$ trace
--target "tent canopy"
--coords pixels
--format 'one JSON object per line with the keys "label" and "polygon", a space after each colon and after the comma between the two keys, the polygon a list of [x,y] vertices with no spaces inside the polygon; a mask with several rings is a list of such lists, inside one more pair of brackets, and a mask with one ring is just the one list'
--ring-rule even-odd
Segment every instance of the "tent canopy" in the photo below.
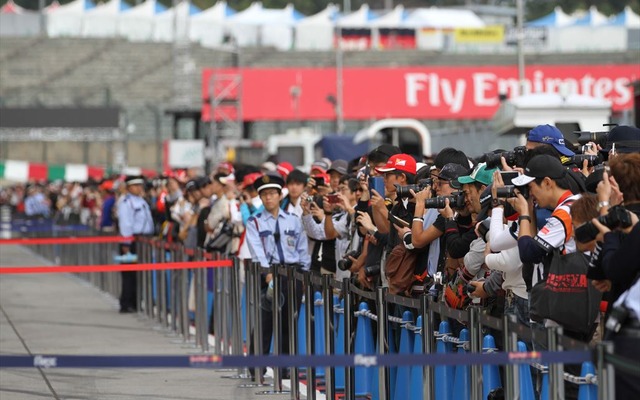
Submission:
{"label": "tent canopy", "polygon": [[421,8],[414,11],[406,18],[405,25],[417,28],[429,27],[430,28],[455,28],[459,27],[464,28],[481,28],[486,25],[473,11],[458,9],[449,9],[432,7],[430,8]]}
{"label": "tent canopy", "polygon": [[9,0],[8,2],[3,5],[0,9],[0,13],[5,14],[21,14],[29,10],[26,10],[22,7],[16,4],[13,0]]}
{"label": "tent canopy", "polygon": [[570,25],[574,22],[575,18],[567,14],[562,10],[560,6],[556,6],[553,12],[545,16],[533,21],[531,21],[525,24],[526,26],[541,27],[560,27]]}
{"label": "tent canopy", "polygon": [[147,0],[142,3],[129,9],[123,13],[122,13],[121,17],[127,18],[130,17],[151,17],[155,15],[159,14],[167,10],[165,6],[155,0]]}
{"label": "tent canopy", "polygon": [[370,25],[373,26],[379,27],[394,28],[403,27],[407,18],[408,18],[409,14],[410,13],[405,10],[403,5],[397,5],[393,10],[386,14],[372,21]]}
{"label": "tent canopy", "polygon": [[318,25],[324,26],[327,25],[334,25],[340,16],[340,13],[337,6],[331,3],[330,2],[325,9],[315,14],[308,17],[302,19],[297,23],[297,27],[305,26]]}
{"label": "tent canopy", "polygon": [[374,20],[378,18],[377,14],[370,10],[369,6],[365,2],[360,8],[360,9],[352,13],[339,18],[337,22],[339,26],[349,28],[364,28],[369,26]]}
{"label": "tent canopy", "polygon": [[630,27],[631,28],[640,28],[640,16],[634,13],[632,9],[628,6],[626,6],[623,11],[618,14],[610,20],[610,25]]}
{"label": "tent canopy", "polygon": [[282,24],[293,25],[304,18],[304,16],[296,10],[290,2],[284,9],[268,9],[264,8],[261,2],[254,2],[246,9],[230,17],[229,20],[232,23],[251,25]]}
{"label": "tent canopy", "polygon": [[608,18],[604,15],[599,12],[595,6],[591,6],[589,9],[580,16],[574,14],[577,18],[571,26],[596,26],[605,24],[608,22]]}
{"label": "tent canopy", "polygon": [[53,7],[53,4],[46,9],[47,12],[53,14],[81,14],[88,10],[95,8],[97,6],[90,0],[75,0],[71,2],[66,4]]}
{"label": "tent canopy", "polygon": [[86,15],[99,15],[103,16],[110,15],[114,16],[119,14],[120,12],[125,11],[131,9],[131,6],[124,1],[120,0],[109,0],[108,2],[99,4],[93,8],[87,11]]}
{"label": "tent canopy", "polygon": [[215,5],[197,14],[192,17],[192,21],[198,20],[217,21],[221,21],[236,14],[236,11],[230,7],[228,5],[226,1],[218,1]]}

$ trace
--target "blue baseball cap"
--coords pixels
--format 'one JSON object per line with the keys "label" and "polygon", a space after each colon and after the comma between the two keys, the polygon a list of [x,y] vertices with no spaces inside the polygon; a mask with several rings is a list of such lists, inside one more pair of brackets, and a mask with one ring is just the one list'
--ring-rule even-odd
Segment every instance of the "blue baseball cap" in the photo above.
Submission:
{"label": "blue baseball cap", "polygon": [[538,125],[527,133],[527,140],[531,142],[543,143],[552,145],[557,151],[566,156],[573,156],[576,154],[565,146],[565,140],[563,134],[554,126],[546,124],[544,125]]}

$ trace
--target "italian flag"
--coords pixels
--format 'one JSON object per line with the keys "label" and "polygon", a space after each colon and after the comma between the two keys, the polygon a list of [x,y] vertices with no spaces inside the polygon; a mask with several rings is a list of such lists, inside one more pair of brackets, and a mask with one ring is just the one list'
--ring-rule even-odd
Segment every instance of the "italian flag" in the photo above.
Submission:
{"label": "italian flag", "polygon": [[91,179],[98,181],[102,180],[105,175],[105,168],[80,164],[51,165],[40,163],[33,163],[22,161],[6,160],[0,162],[0,179],[5,180],[24,183],[31,181],[48,181],[61,180],[69,182],[85,182]]}

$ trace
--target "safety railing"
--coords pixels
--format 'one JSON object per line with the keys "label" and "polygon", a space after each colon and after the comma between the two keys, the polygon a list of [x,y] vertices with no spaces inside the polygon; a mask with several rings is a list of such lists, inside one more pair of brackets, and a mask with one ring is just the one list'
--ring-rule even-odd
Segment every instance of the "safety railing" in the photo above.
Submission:
{"label": "safety railing", "polygon": [[[268,270],[256,263],[233,258],[232,268],[163,268],[162,263],[184,263],[190,261],[215,262],[224,258],[223,254],[211,254],[154,238],[138,238],[138,264],[158,264],[158,269],[137,271],[139,315],[156,322],[157,327],[198,353],[235,356],[243,356],[251,346],[253,355],[263,354],[263,317],[272,318],[273,338],[271,354],[279,357],[283,351],[291,355],[355,355],[355,366],[290,368],[289,392],[293,400],[301,397],[300,387],[306,387],[306,397],[313,400],[318,392],[324,392],[327,397],[393,399],[485,399],[492,393],[503,390],[505,398],[535,399],[532,368],[542,375],[541,399],[564,398],[564,381],[580,384],[580,398],[613,399],[613,357],[611,344],[605,342],[596,346],[591,362],[583,363],[580,377],[564,374],[563,363],[573,358],[554,359],[554,363],[542,366],[539,352],[528,351],[526,343],[543,343],[550,352],[582,353],[592,350],[587,345],[562,336],[562,328],[534,329],[518,324],[513,316],[498,318],[487,315],[477,306],[462,310],[452,309],[426,294],[417,299],[389,294],[386,288],[380,287],[375,291],[363,290],[348,279],[337,281],[328,275],[322,276],[288,266],[274,265]],[[74,245],[34,245],[34,251],[53,262],[64,265],[110,264],[115,257],[117,242]],[[375,356],[390,354],[420,355],[461,353],[478,360],[475,364],[447,365],[378,366]],[[112,272],[78,274],[100,289],[115,296],[119,294],[119,274]],[[486,362],[481,356],[497,352],[509,353],[509,361],[504,368],[504,385],[497,365]],[[238,367],[235,378],[252,377],[254,387],[266,386],[261,367],[255,367],[250,375],[247,367]],[[273,387],[264,393],[286,393],[280,369],[273,368]],[[56,237],[95,234],[91,231],[57,232]],[[268,271],[274,276],[272,289],[265,285],[263,277]],[[270,314],[266,311],[268,290],[272,290]],[[495,338],[489,331],[497,332],[502,345],[498,352]],[[289,333],[287,343],[280,343],[285,325]],[[457,336],[452,333],[452,324],[463,324]],[[45,236],[43,232],[31,232],[32,237]],[[211,347],[209,333],[214,333]],[[280,311],[285,303],[287,313]]]}

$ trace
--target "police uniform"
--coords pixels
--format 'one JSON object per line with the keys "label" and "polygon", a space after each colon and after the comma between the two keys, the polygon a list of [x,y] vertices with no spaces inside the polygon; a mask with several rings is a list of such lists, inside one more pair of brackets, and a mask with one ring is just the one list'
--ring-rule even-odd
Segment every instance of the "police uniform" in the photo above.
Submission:
{"label": "police uniform", "polygon": [[[246,239],[254,262],[259,262],[264,269],[276,264],[280,264],[306,271],[310,268],[311,261],[308,249],[308,242],[299,217],[288,213],[278,207],[277,218],[269,212],[265,210],[249,218],[246,227]],[[280,354],[288,354],[289,339],[288,324],[288,309],[286,291],[288,284],[286,279],[282,277],[281,292],[281,298],[286,299],[282,304],[282,325],[281,329],[282,335]],[[263,304],[267,301],[263,295],[262,314],[263,329],[262,334],[262,348],[264,354],[268,354],[273,330],[271,308]],[[253,183],[259,194],[264,189],[276,189],[281,192],[284,182],[280,176],[264,175]],[[300,283],[296,281],[298,304],[301,298],[302,292]],[[263,280],[263,293],[266,293],[266,281]],[[276,275],[272,275],[273,279],[277,279]]]}
{"label": "police uniform", "polygon": [[[120,235],[127,237],[139,235],[150,235],[154,233],[154,224],[148,203],[140,196],[135,195],[131,193],[127,193],[118,202],[117,208],[119,231]],[[122,288],[120,298],[120,312],[133,312],[137,310],[137,273],[133,271],[122,272]],[[126,242],[121,244],[120,253],[123,254],[129,252],[136,255],[136,242]],[[127,186],[144,184],[144,178],[140,176],[130,176],[125,179]]]}

